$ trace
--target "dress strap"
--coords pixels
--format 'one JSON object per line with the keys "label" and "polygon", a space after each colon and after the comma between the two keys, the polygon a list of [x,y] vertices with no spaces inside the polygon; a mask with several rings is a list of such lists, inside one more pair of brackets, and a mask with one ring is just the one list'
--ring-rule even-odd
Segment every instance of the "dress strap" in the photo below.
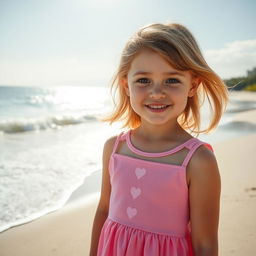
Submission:
{"label": "dress strap", "polygon": [[190,160],[195,152],[201,145],[205,145],[208,148],[213,152],[213,149],[211,145],[197,139],[195,139],[190,142],[192,143],[190,143],[186,146],[189,150],[189,151],[182,164],[183,167],[186,167],[188,164]]}
{"label": "dress strap", "polygon": [[167,151],[156,153],[151,153],[142,151],[136,148],[133,145],[131,141],[131,130],[125,134],[127,145],[130,150],[136,154],[143,156],[150,157],[162,157],[173,154],[181,150],[185,147],[189,147],[194,140],[197,140],[194,138],[192,138],[180,145],[174,148]]}
{"label": "dress strap", "polygon": [[114,146],[112,152],[113,155],[116,151],[120,141],[121,141],[125,139],[124,132],[121,132],[117,137],[115,141]]}

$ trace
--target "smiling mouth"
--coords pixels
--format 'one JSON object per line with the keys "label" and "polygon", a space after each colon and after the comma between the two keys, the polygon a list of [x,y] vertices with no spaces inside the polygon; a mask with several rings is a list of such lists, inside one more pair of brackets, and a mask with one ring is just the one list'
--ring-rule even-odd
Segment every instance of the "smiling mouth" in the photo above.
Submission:
{"label": "smiling mouth", "polygon": [[149,105],[144,105],[149,109],[155,111],[162,111],[166,109],[172,105],[162,104],[147,104]]}

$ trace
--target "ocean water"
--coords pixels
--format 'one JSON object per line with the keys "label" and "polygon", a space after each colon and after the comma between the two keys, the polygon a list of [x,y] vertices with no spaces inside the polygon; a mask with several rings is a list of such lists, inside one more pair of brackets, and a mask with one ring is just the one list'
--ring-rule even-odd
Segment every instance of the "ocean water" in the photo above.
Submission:
{"label": "ocean water", "polygon": [[[14,87],[0,86],[0,232],[14,226],[27,222],[62,207],[67,201],[72,193],[88,178],[96,172],[101,171],[101,158],[103,143],[110,136],[120,132],[116,126],[112,127],[97,120],[101,115],[108,112],[111,108],[111,99],[108,88],[87,86],[81,87],[58,87],[54,88],[22,87]],[[211,135],[198,137],[211,143],[255,132],[256,128],[253,123],[249,123],[234,121],[233,117],[235,113],[251,109],[256,109],[256,99],[249,102],[234,100],[230,102],[227,112],[223,117],[219,127],[215,133]],[[203,121],[208,119],[208,111],[203,108]]]}
{"label": "ocean water", "polygon": [[106,112],[110,106],[108,89],[100,87],[60,87],[56,88],[0,87],[0,231],[19,224],[29,221],[63,206],[71,194],[83,181],[90,174],[100,169],[102,145],[105,139],[112,131],[108,126],[97,120],[99,116]]}
{"label": "ocean water", "polygon": [[101,113],[108,104],[109,100],[106,95],[108,89],[101,87],[65,87],[49,88],[27,87],[6,87],[2,86],[0,89],[0,132],[5,133],[14,133],[26,131],[34,131],[52,129],[58,129],[66,125],[82,123],[96,119],[97,115]]}

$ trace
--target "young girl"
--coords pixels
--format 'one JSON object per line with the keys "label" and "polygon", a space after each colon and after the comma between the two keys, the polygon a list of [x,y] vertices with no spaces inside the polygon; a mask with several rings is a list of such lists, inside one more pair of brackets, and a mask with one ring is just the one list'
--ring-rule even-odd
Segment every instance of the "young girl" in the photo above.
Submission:
{"label": "young girl", "polygon": [[[191,133],[198,134],[202,132],[208,132],[217,126],[227,101],[227,89],[223,82],[209,67],[204,59],[194,38],[184,26],[177,24],[152,24],[141,29],[128,41],[123,52],[118,70],[113,83],[119,93],[119,101],[113,113],[108,120],[112,122],[125,120],[124,126],[131,129],[115,137],[111,138],[105,143],[103,155],[103,174],[101,195],[93,226],[90,256],[153,256],[218,255],[218,228],[220,189],[220,177],[216,161],[211,146],[191,136]],[[212,117],[209,125],[205,130],[200,130],[200,113],[201,99],[207,97],[212,109]]]}

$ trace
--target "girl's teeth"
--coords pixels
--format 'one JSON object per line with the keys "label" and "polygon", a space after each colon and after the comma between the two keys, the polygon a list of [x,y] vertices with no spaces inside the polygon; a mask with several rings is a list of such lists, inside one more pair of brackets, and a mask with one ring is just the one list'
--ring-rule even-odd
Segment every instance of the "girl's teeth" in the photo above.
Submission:
{"label": "girl's teeth", "polygon": [[151,106],[149,105],[150,108],[157,109],[162,109],[167,107],[167,105],[159,106]]}

